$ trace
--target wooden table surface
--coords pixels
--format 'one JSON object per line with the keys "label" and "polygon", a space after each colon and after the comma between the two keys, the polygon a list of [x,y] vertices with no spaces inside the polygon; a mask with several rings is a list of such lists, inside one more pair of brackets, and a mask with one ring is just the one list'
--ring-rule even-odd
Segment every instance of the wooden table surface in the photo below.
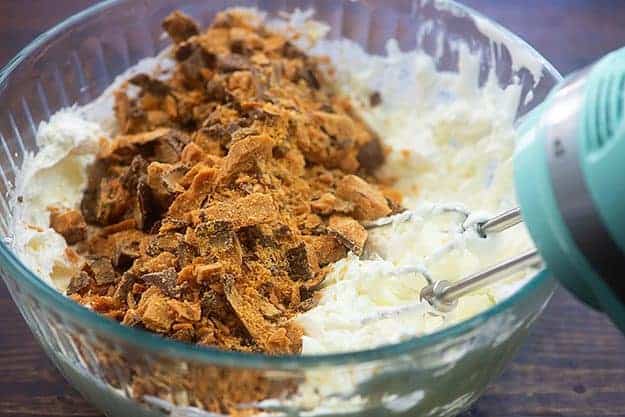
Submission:
{"label": "wooden table surface", "polygon": [[[529,416],[557,416],[578,417],[625,416],[625,338],[601,315],[587,309],[560,289],[537,325],[531,337],[500,378],[491,385],[485,395],[462,417]],[[548,58],[563,74],[590,62],[610,50],[625,44],[625,0],[467,0],[466,3],[520,34]],[[0,417],[39,416],[101,416],[68,385],[47,359],[16,310],[4,286],[0,284]],[[42,31],[69,15],[96,2],[92,0],[0,0],[0,65],[4,65],[17,51]]]}

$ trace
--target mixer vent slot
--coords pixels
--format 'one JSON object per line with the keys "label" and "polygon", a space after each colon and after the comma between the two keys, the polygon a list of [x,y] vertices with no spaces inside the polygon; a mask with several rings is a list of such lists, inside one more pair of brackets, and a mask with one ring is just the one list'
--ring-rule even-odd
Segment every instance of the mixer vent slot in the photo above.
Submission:
{"label": "mixer vent slot", "polygon": [[625,67],[618,65],[604,65],[602,69],[597,68],[591,76],[587,91],[588,97],[585,112],[586,147],[589,152],[598,151],[618,136],[625,134],[625,120],[624,116],[625,102]]}

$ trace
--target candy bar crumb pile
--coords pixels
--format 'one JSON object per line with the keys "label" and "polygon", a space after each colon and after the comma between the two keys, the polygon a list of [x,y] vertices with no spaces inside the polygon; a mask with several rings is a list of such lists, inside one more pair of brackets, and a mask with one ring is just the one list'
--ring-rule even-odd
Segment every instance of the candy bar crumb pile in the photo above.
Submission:
{"label": "candy bar crumb pile", "polygon": [[[85,261],[67,288],[67,294],[76,301],[127,326],[137,326],[179,340],[231,350],[283,354],[300,353],[303,330],[291,320],[296,315],[315,306],[315,294],[330,264],[352,252],[361,255],[368,235],[361,223],[401,211],[399,194],[376,180],[372,172],[384,162],[384,150],[378,138],[355,114],[347,98],[337,93],[324,77],[324,60],[307,56],[285,37],[252,23],[240,13],[232,11],[219,14],[208,29],[201,33],[196,23],[178,11],[165,18],[162,26],[172,39],[176,66],[170,78],[164,81],[145,74],[134,75],[115,94],[115,111],[120,134],[110,140],[103,139],[78,211],[58,207],[51,212],[50,224]],[[379,103],[379,95],[374,92],[371,100]]]}

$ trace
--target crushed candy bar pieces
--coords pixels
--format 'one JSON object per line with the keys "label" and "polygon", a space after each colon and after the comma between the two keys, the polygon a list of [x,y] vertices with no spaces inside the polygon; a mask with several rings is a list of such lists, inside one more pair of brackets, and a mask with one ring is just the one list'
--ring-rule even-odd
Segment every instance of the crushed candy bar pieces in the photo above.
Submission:
{"label": "crushed candy bar pieces", "polygon": [[175,268],[167,268],[166,270],[144,274],[140,278],[144,283],[148,285],[152,285],[158,288],[166,295],[170,297],[175,297],[179,291],[177,287],[177,274]]}
{"label": "crushed candy bar pieces", "polygon": [[224,267],[222,262],[218,261],[213,263],[208,264],[198,265],[195,268],[195,275],[198,282],[199,283],[209,282],[214,280],[215,278],[219,278],[224,272]]}
{"label": "crushed candy bar pieces", "polygon": [[384,163],[385,157],[385,151],[379,138],[374,137],[361,147],[358,152],[357,157],[360,167],[369,173],[374,173],[376,169]]}
{"label": "crushed candy bar pieces", "polygon": [[375,91],[370,94],[369,99],[369,103],[370,107],[375,107],[381,104],[382,102],[382,97],[380,93],[381,92]]}
{"label": "crushed candy bar pieces", "polygon": [[187,301],[180,301],[173,299],[166,301],[171,311],[176,318],[176,321],[181,322],[187,321],[194,322],[198,322],[201,318],[201,307],[199,302],[192,303]]}
{"label": "crushed candy bar pieces", "polygon": [[70,295],[81,293],[85,291],[90,287],[91,283],[91,278],[88,273],[84,271],[80,271],[77,275],[74,275],[71,279],[67,289],[67,294]]}
{"label": "crushed candy bar pieces", "polygon": [[[136,281],[136,277],[134,275],[126,273],[121,278],[114,290],[113,297],[116,302],[120,304],[126,302],[131,309],[136,307],[134,305],[130,305],[131,303],[134,304],[134,298],[132,298],[131,290]],[[129,304],[128,302],[129,298],[133,300]]]}
{"label": "crushed candy bar pieces", "polygon": [[310,250],[304,242],[302,242],[296,246],[286,251],[286,255],[289,275],[293,280],[304,280],[312,278],[314,274],[318,269],[318,262],[314,256],[314,252]]}
{"label": "crushed candy bar pieces", "polygon": [[222,173],[222,178],[226,181],[230,179],[236,174],[249,171],[255,169],[259,169],[259,165],[265,162],[272,154],[273,141],[267,135],[260,135],[258,136],[251,136],[236,142],[231,146],[224,162],[224,167]]}
{"label": "crushed candy bar pieces", "polygon": [[193,224],[200,222],[211,221],[219,221],[232,223],[237,229],[248,226],[259,224],[275,222],[278,217],[278,211],[270,195],[255,193],[244,197],[222,202],[216,202],[207,206],[207,208],[190,212],[188,220]]}
{"label": "crushed candy bar pieces", "polygon": [[98,197],[95,204],[95,216],[101,225],[107,225],[119,221],[126,211],[129,204],[129,193],[123,186],[118,178],[105,178],[100,182]]}
{"label": "crushed candy bar pieces", "polygon": [[177,43],[181,43],[191,37],[199,34],[199,28],[195,22],[190,17],[179,11],[176,11],[171,14],[163,21],[162,25],[172,39]]}
{"label": "crushed candy bar pieces", "polygon": [[109,258],[101,257],[87,262],[84,270],[91,275],[94,279],[97,285],[102,285],[111,284],[117,281],[117,275]]}
{"label": "crushed candy bar pieces", "polygon": [[347,254],[346,247],[342,244],[338,238],[332,235],[320,235],[316,236],[314,235],[305,237],[305,240],[315,253],[315,255],[321,267],[337,261],[346,256]]}
{"label": "crushed candy bar pieces", "polygon": [[392,211],[386,199],[380,190],[367,182],[361,178],[354,175],[347,175],[338,182],[336,190],[337,196],[352,203],[354,206],[353,212],[354,216],[357,220],[372,220],[389,215]]}
{"label": "crushed candy bar pieces", "polygon": [[142,294],[142,296],[137,308],[137,312],[140,319],[147,329],[160,333],[164,333],[169,331],[174,321],[174,316],[168,304],[168,300],[157,287],[151,287]]}
{"label": "crushed candy bar pieces", "polygon": [[50,218],[50,226],[58,233],[64,237],[68,245],[72,245],[85,239],[87,234],[87,224],[81,213],[76,210],[61,210],[55,209],[51,211]]}
{"label": "crushed candy bar pieces", "polygon": [[[141,73],[133,75],[113,93],[119,135],[101,142],[99,152],[89,172],[80,212],[52,212],[51,222],[86,263],[71,280],[67,292],[75,300],[128,326],[143,328],[177,340],[231,350],[291,355],[301,351],[303,333],[292,317],[316,305],[318,292],[330,265],[347,255],[348,250],[361,255],[368,235],[360,221],[372,220],[399,210],[400,195],[375,179],[375,171],[384,161],[385,151],[379,139],[359,117],[348,101],[328,82],[323,59],[308,56],[288,39],[252,21],[240,10],[220,13],[204,33],[190,17],[175,11],[163,21],[163,29],[170,36],[175,67],[165,78]],[[203,406],[224,413],[224,398]]]}
{"label": "crushed candy bar pieces", "polygon": [[329,220],[328,228],[339,240],[346,248],[358,255],[362,254],[367,237],[367,232],[361,224],[352,218],[344,216],[334,215]]}
{"label": "crushed candy bar pieces", "polygon": [[114,250],[112,260],[113,265],[117,268],[127,268],[131,266],[135,259],[139,258],[144,251],[145,241],[145,234],[139,231],[133,229],[129,229],[108,235],[108,239],[114,247]]}
{"label": "crushed candy bar pieces", "polygon": [[291,338],[294,334],[298,336],[298,332],[290,329],[290,325],[280,328],[273,325],[265,319],[258,302],[254,302],[254,297],[247,294],[241,294],[234,284],[232,279],[229,277],[224,280],[224,292],[228,301],[233,309],[241,320],[253,339],[262,347],[267,351],[272,351],[276,353],[297,353],[301,348],[301,341],[299,337]]}
{"label": "crushed candy bar pieces", "polygon": [[99,155],[99,159],[125,163],[131,162],[133,158],[139,155],[147,161],[156,161],[164,163],[175,163],[179,158],[181,153],[185,146],[190,140],[186,134],[178,130],[160,127],[156,129],[141,133],[118,136],[112,143],[102,146]]}

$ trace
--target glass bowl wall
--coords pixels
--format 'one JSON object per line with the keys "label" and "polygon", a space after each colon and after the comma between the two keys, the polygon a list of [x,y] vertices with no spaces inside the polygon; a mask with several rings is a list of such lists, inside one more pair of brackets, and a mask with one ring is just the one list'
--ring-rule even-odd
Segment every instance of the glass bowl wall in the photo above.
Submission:
{"label": "glass bowl wall", "polygon": [[[387,0],[383,1],[285,0],[234,1],[178,0],[108,0],[72,17],[40,36],[0,72],[0,230],[4,239],[0,246],[0,270],[12,297],[36,338],[65,377],[91,402],[108,416],[212,415],[201,410],[226,390],[244,388],[262,394],[239,397],[228,406],[233,410],[244,411],[259,397],[276,397],[295,390],[312,373],[329,372],[335,379],[361,377],[353,390],[319,392],[320,404],[343,410],[341,415],[384,415],[447,416],[457,414],[473,402],[509,360],[552,295],[554,283],[544,272],[538,274],[522,289],[507,300],[469,320],[433,334],[368,351],[323,356],[276,357],[228,352],[177,343],[137,329],[127,328],[80,307],[38,279],[11,252],[9,193],[25,154],[38,150],[34,138],[37,125],[61,108],[89,102],[101,94],[116,76],[143,58],[154,55],[168,45],[159,22],[174,9],[181,9],[206,26],[217,12],[233,5],[257,7],[274,17],[280,12],[314,8],[315,18],[331,25],[331,38],[344,37],[356,41],[372,53],[383,54],[386,41],[394,37],[402,50],[420,49],[436,58],[439,69],[454,70],[458,62],[452,44],[462,42],[482,57],[481,78],[494,70],[502,86],[515,81],[523,84],[523,98],[531,92],[530,100],[521,100],[518,117],[541,102],[560,77],[556,70],[529,46],[504,29],[469,10],[449,1]],[[268,410],[285,416],[310,415],[307,405],[284,402]],[[510,51],[521,52],[534,71],[516,66]],[[535,68],[543,68],[540,80],[534,80]]]}

